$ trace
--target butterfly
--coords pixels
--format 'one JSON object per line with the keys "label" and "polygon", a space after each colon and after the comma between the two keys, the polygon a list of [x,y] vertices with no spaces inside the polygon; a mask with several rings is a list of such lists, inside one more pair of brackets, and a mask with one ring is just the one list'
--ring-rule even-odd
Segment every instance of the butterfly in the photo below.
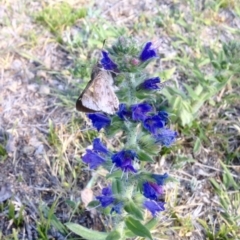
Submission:
{"label": "butterfly", "polygon": [[79,97],[76,102],[76,110],[89,113],[94,112],[104,112],[108,114],[114,114],[118,110],[119,106],[119,101],[114,91],[113,82],[114,84],[113,77],[113,73],[109,71],[103,69],[100,64],[96,64],[93,68],[91,76],[91,80],[88,83],[84,90]]}

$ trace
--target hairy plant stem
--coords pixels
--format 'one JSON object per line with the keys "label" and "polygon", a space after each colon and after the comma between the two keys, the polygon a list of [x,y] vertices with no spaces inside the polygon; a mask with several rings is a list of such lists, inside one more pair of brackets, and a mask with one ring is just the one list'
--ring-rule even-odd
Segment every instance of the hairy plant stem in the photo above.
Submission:
{"label": "hairy plant stem", "polygon": [[[126,77],[126,81],[128,86],[128,90],[127,94],[128,98],[128,102],[129,106],[130,106],[136,103],[136,92],[134,83],[135,81],[135,74],[133,73],[128,73]],[[136,131],[137,133],[137,126],[134,130],[132,127],[132,125],[129,121],[128,127],[127,125],[129,132],[127,136],[127,140],[126,144],[128,147],[137,145],[136,144],[137,136]]]}
{"label": "hairy plant stem", "polygon": [[128,102],[129,106],[130,106],[136,103],[136,92],[134,83],[135,81],[135,74],[133,73],[129,73],[128,75],[127,73],[126,82],[127,80],[128,90]]}

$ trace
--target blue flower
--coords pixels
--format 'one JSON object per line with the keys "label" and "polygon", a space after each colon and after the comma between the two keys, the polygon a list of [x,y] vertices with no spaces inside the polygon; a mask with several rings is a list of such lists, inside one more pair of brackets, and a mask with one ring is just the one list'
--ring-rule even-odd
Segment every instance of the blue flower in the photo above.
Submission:
{"label": "blue flower", "polygon": [[123,120],[127,118],[126,117],[132,116],[131,115],[131,113],[127,108],[126,104],[122,103],[119,105],[119,109],[117,113],[117,114],[119,117],[120,118]]}
{"label": "blue flower", "polygon": [[144,81],[141,85],[140,83],[140,88],[148,90],[153,90],[160,89],[159,84],[161,82],[159,77],[154,77],[156,78],[152,78],[144,80]]}
{"label": "blue flower", "polygon": [[160,111],[159,110],[158,115],[162,120],[163,121],[165,122],[165,125],[168,121],[168,113],[164,111]]}
{"label": "blue flower", "polygon": [[143,121],[146,117],[146,115],[147,113],[152,111],[153,110],[152,106],[147,103],[138,103],[140,104],[136,104],[131,106],[132,112],[132,119],[135,120],[141,120]]}
{"label": "blue flower", "polygon": [[159,133],[154,136],[156,140],[156,143],[159,143],[167,147],[168,147],[174,142],[175,142],[177,134],[176,132],[169,129],[163,128],[158,132]]}
{"label": "blue flower", "polygon": [[112,191],[110,187],[110,186],[102,189],[102,196],[97,196],[96,199],[98,199],[100,202],[102,206],[103,207],[105,208],[106,207],[113,203],[115,199],[113,196]]}
{"label": "blue flower", "polygon": [[117,167],[121,168],[123,172],[131,171],[132,172],[136,172],[136,171],[133,166],[133,161],[136,156],[136,153],[134,151],[130,150],[123,150],[117,153],[112,156],[112,161],[116,166]]}
{"label": "blue flower", "polygon": [[101,196],[97,196],[96,199],[98,199],[101,204],[102,207],[105,208],[112,204],[113,205],[111,210],[110,213],[117,212],[115,213],[121,214],[122,206],[123,208],[123,203],[118,201],[116,198],[114,198],[112,191],[110,186],[107,187],[102,189],[102,194]]}
{"label": "blue flower", "polygon": [[162,175],[156,174],[150,174],[150,177],[157,182],[153,182],[147,181],[143,183],[143,195],[147,198],[151,199],[152,200],[156,200],[160,197],[159,196],[163,194],[163,187],[164,181],[168,178],[168,174],[166,173]]}
{"label": "blue flower", "polygon": [[159,128],[163,128],[165,124],[165,123],[159,115],[156,115],[152,116],[146,117],[143,123],[144,128],[151,132],[153,134],[157,134]]}
{"label": "blue flower", "polygon": [[108,154],[108,150],[104,144],[103,146],[103,144],[100,140],[99,138],[95,138],[93,141],[93,150],[96,152],[107,154]]}
{"label": "blue flower", "polygon": [[110,212],[111,215],[114,211],[115,212],[118,214],[121,214],[123,206],[123,203],[121,202],[112,207],[111,211]]}
{"label": "blue flower", "polygon": [[157,52],[155,48],[154,47],[152,42],[147,42],[142,51],[139,58],[141,58],[139,59],[143,62],[155,57],[157,57]]}
{"label": "blue flower", "polygon": [[86,151],[87,151],[85,155],[82,158],[83,162],[84,162],[90,165],[90,169],[96,169],[97,167],[105,162],[105,159],[100,156],[91,150],[87,149]]}
{"label": "blue flower", "polygon": [[87,115],[91,120],[94,127],[99,131],[100,131],[100,129],[105,127],[109,125],[110,125],[111,121],[110,118],[109,118],[105,115],[101,113],[92,113],[94,114],[89,114]]}
{"label": "blue flower", "polygon": [[157,184],[158,183],[146,182],[144,183],[143,184],[143,195],[147,198],[151,199],[152,200],[157,200],[159,196],[163,194],[163,190],[162,186]]}
{"label": "blue flower", "polygon": [[112,61],[108,55],[109,54],[105,51],[102,51],[102,54],[103,56],[100,62],[101,62],[102,65],[105,70],[113,70],[117,69],[117,65]]}
{"label": "blue flower", "polygon": [[166,173],[162,175],[156,174],[151,174],[151,177],[155,180],[158,185],[163,185],[165,180],[170,176]]}
{"label": "blue flower", "polygon": [[144,207],[150,211],[153,217],[155,217],[157,213],[165,210],[164,206],[165,202],[160,201],[156,201],[146,200],[143,205]]}

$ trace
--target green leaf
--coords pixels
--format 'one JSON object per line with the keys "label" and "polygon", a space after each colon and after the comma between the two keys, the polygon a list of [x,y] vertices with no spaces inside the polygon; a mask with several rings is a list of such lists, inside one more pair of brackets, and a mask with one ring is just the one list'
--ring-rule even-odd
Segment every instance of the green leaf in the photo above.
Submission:
{"label": "green leaf", "polygon": [[203,89],[202,85],[198,84],[195,88],[195,92],[198,96],[199,95],[202,93]]}
{"label": "green leaf", "polygon": [[123,183],[121,179],[113,179],[112,184],[112,188],[113,194],[118,194],[120,195],[124,192]]}
{"label": "green leaf", "polygon": [[87,206],[89,208],[94,208],[98,206],[99,205],[99,201],[94,200],[90,202]]}
{"label": "green leaf", "polygon": [[232,187],[236,190],[240,190],[240,188],[239,184],[237,184],[233,177],[231,173],[224,163],[220,162],[222,167],[223,167],[224,171],[224,176],[223,174],[224,180],[223,178],[224,182],[223,180],[224,185],[228,188]]}
{"label": "green leaf", "polygon": [[204,81],[205,80],[205,76],[199,69],[195,64],[193,71],[192,69],[192,71],[195,76],[198,80],[199,81]]}
{"label": "green leaf", "polygon": [[116,116],[117,117],[113,117],[111,123],[112,124],[105,129],[106,133],[109,137],[112,136],[113,136],[121,129],[125,130],[126,128],[123,121],[118,117]]}
{"label": "green leaf", "polygon": [[104,240],[108,237],[108,233],[100,232],[91,230],[82,226],[78,224],[72,223],[65,223],[66,227],[79,236],[80,236],[86,239],[87,240]]}
{"label": "green leaf", "polygon": [[152,218],[152,219],[148,221],[145,225],[149,230],[153,229],[153,227],[155,227],[158,222],[158,219],[156,218]]}
{"label": "green leaf", "polygon": [[47,216],[48,220],[50,220],[52,226],[56,229],[62,233],[66,234],[66,229],[65,227],[56,216],[54,213],[54,210],[56,206],[56,200],[53,205],[52,204],[51,208],[48,207],[44,205],[41,208],[43,213]]}
{"label": "green leaf", "polygon": [[0,156],[3,156],[7,155],[7,152],[5,148],[0,144]]}
{"label": "green leaf", "polygon": [[174,163],[175,161],[174,166],[174,168],[178,169],[182,168],[188,163],[194,163],[195,161],[195,159],[189,158],[185,156],[179,155],[178,155],[175,160]]}
{"label": "green leaf", "polygon": [[188,85],[187,84],[183,84],[187,90],[188,92],[189,97],[194,100],[197,100],[199,97],[196,93],[195,89],[194,89]]}
{"label": "green leaf", "polygon": [[4,161],[7,157],[7,152],[5,148],[0,144],[0,161]]}
{"label": "green leaf", "polygon": [[139,149],[141,149],[145,152],[150,155],[154,155],[153,156],[158,154],[160,149],[159,145],[155,144],[155,140],[152,136],[148,135],[145,135],[141,137],[138,141],[138,145]]}
{"label": "green leaf", "polygon": [[219,194],[221,190],[221,189],[220,185],[214,180],[216,179],[211,178],[210,181],[212,185],[216,192],[217,191]]}
{"label": "green leaf", "polygon": [[195,153],[199,152],[201,146],[201,142],[200,138],[197,137],[197,138],[194,145],[193,152]]}
{"label": "green leaf", "polygon": [[138,151],[137,154],[137,156],[140,161],[153,162],[154,162],[154,161],[151,156],[150,156],[144,151]]}
{"label": "green leaf", "polygon": [[114,231],[110,233],[106,239],[107,240],[117,240],[121,239],[121,235],[118,231]]}
{"label": "green leaf", "polygon": [[107,175],[106,177],[107,179],[116,178],[121,178],[122,176],[122,171],[120,170],[116,170],[118,171],[112,172],[112,173]]}
{"label": "green leaf", "polygon": [[172,98],[172,101],[170,101],[171,104],[173,109],[178,109],[182,107],[182,98],[178,96],[176,98]]}
{"label": "green leaf", "polygon": [[159,77],[164,81],[169,80],[172,76],[174,73],[176,69],[176,67],[173,67],[173,68],[165,70],[160,73],[159,72]]}
{"label": "green leaf", "polygon": [[133,232],[135,235],[143,237],[148,237],[146,238],[152,239],[152,237],[150,231],[139,221],[131,217],[127,217],[125,221],[125,223],[129,230]]}
{"label": "green leaf", "polygon": [[132,215],[138,219],[143,220],[142,212],[139,210],[140,208],[136,206],[137,205],[130,200],[124,207],[125,211]]}
{"label": "green leaf", "polygon": [[181,113],[180,111],[179,115],[183,126],[188,125],[190,125],[194,118],[195,117],[191,114],[193,113],[191,113],[185,109],[181,109]]}

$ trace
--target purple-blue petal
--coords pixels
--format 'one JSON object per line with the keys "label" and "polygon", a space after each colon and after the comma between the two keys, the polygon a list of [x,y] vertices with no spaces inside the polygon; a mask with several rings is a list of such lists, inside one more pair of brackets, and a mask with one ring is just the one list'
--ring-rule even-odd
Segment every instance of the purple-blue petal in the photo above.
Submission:
{"label": "purple-blue petal", "polygon": [[139,59],[143,62],[155,57],[157,57],[157,52],[155,48],[153,46],[152,42],[147,42],[142,51],[139,58],[141,58]]}
{"label": "purple-blue petal", "polygon": [[144,207],[150,211],[153,217],[155,217],[157,213],[165,210],[164,206],[165,202],[159,201],[158,202],[156,201],[146,200],[143,204]]}
{"label": "purple-blue petal", "polygon": [[91,169],[95,169],[99,166],[105,162],[105,159],[100,156],[91,150],[88,149],[87,148],[86,153],[82,158],[83,162],[87,163],[88,164],[89,164]]}
{"label": "purple-blue petal", "polygon": [[159,84],[161,82],[159,77],[154,77],[156,78],[152,78],[144,80],[144,81],[140,86],[140,88],[148,90],[155,90],[160,89]]}
{"label": "purple-blue petal", "polygon": [[123,203],[121,202],[112,207],[110,214],[112,214],[114,212],[118,213],[116,214],[121,214],[123,206]]}
{"label": "purple-blue petal", "polygon": [[117,113],[117,114],[119,117],[120,118],[123,120],[126,119],[126,118],[131,116],[131,113],[127,108],[126,104],[122,103],[119,105],[119,109]]}
{"label": "purple-blue petal", "polygon": [[102,189],[102,194],[105,196],[111,196],[112,194],[112,190],[110,186],[106,187]]}
{"label": "purple-blue petal", "polygon": [[94,151],[106,154],[108,153],[108,150],[105,145],[101,142],[99,138],[95,138],[93,141],[93,149]]}
{"label": "purple-blue petal", "polygon": [[128,171],[133,172],[137,172],[134,168],[132,164],[132,162],[133,160],[129,158],[128,158],[123,161],[122,162],[121,169],[125,172],[130,172]]}
{"label": "purple-blue petal", "polygon": [[155,135],[156,143],[159,143],[167,147],[168,147],[174,143],[176,139],[177,134],[176,132],[169,129],[163,128],[157,133],[159,134]]}
{"label": "purple-blue petal", "polygon": [[152,111],[153,111],[153,110],[152,106],[147,103],[143,102],[145,103],[141,103],[137,104],[131,106],[132,112],[132,119],[138,121],[136,120],[140,120],[142,121],[146,118],[147,114],[148,113]]}
{"label": "purple-blue petal", "polygon": [[112,156],[112,162],[118,167],[122,169],[122,171],[127,172],[127,171],[136,172],[136,171],[133,166],[133,161],[136,156],[136,153],[134,151],[130,150],[123,150],[117,153]]}
{"label": "purple-blue petal", "polygon": [[162,120],[163,121],[165,122],[165,125],[168,121],[168,113],[165,111],[160,111],[159,110],[158,115]]}
{"label": "purple-blue petal", "polygon": [[105,70],[113,70],[117,69],[117,64],[116,64],[112,61],[108,55],[109,54],[105,51],[102,51],[102,59],[100,61],[102,65]]}
{"label": "purple-blue petal", "polygon": [[166,172],[165,174],[161,175],[157,174],[151,174],[151,177],[155,180],[158,185],[163,185],[165,181],[169,176]]}
{"label": "purple-blue petal", "polygon": [[94,127],[99,131],[100,131],[100,129],[110,125],[111,121],[112,120],[105,115],[101,113],[92,113],[87,115],[90,120],[91,120]]}
{"label": "purple-blue petal", "polygon": [[147,198],[151,199],[152,200],[157,200],[159,195],[163,194],[163,190],[162,186],[159,186],[158,184],[150,182],[145,182],[143,185],[143,195]]}
{"label": "purple-blue petal", "polygon": [[106,207],[113,203],[115,199],[114,199],[111,188],[110,186],[106,187],[102,189],[102,194],[101,196],[97,196],[96,199],[98,199],[100,202],[102,206],[103,207],[105,208]]}
{"label": "purple-blue petal", "polygon": [[153,134],[157,134],[157,133],[159,129],[164,127],[165,123],[166,122],[162,121],[161,117],[157,115],[152,116],[146,117],[143,123],[144,128],[151,132]]}
{"label": "purple-blue petal", "polygon": [[111,196],[97,196],[96,199],[98,199],[100,202],[102,206],[103,208],[104,206],[104,208],[108,206],[114,202],[114,198]]}

